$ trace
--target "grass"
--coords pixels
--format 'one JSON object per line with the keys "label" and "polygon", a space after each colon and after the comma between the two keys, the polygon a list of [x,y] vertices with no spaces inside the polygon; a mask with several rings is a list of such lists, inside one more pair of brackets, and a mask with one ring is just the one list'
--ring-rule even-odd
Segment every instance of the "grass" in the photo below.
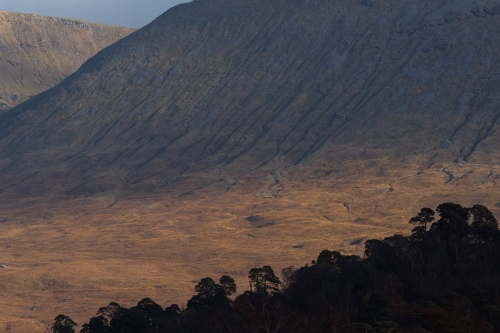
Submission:
{"label": "grass", "polygon": [[210,186],[186,195],[161,194],[121,197],[116,194],[90,198],[74,197],[13,198],[3,194],[0,203],[2,233],[0,237],[0,263],[7,266],[0,269],[0,332],[41,332],[60,312],[68,315],[81,325],[101,307],[113,300],[125,306],[132,306],[145,297],[150,297],[164,307],[174,303],[185,305],[199,279],[208,276],[217,278],[224,274],[234,277],[241,292],[247,288],[247,272],[252,267],[270,265],[277,271],[292,265],[299,266],[312,261],[322,249],[337,249],[346,253],[362,254],[365,239],[384,237],[399,232],[408,233],[411,227],[407,222],[422,206],[435,208],[438,203],[453,201],[466,206],[478,203],[488,206],[498,217],[500,212],[497,200],[499,192],[495,182],[499,174],[494,167],[462,165],[448,166],[447,170],[457,177],[450,183],[440,167],[421,170],[413,166],[386,168],[382,177],[375,168],[348,167],[329,172],[310,173],[306,167],[280,172],[280,191],[272,191],[275,179],[254,173],[242,178],[230,189],[220,185]]}

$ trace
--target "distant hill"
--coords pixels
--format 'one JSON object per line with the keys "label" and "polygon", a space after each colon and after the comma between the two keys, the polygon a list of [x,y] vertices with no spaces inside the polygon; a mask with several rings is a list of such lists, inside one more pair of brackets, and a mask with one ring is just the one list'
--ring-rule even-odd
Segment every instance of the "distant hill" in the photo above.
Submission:
{"label": "distant hill", "polygon": [[133,32],[135,29],[107,26],[78,20],[0,11],[0,109],[8,109],[53,86],[72,73],[86,60],[94,55],[100,50]]}

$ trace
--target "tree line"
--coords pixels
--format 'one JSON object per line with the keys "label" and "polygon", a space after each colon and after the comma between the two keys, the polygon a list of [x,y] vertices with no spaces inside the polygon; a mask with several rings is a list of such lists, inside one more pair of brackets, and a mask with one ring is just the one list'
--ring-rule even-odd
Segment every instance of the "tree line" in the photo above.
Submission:
{"label": "tree line", "polygon": [[[292,333],[296,332],[369,333],[477,333],[500,333],[500,233],[497,220],[488,208],[478,204],[468,208],[449,202],[438,206],[436,211],[425,207],[408,222],[414,225],[411,235],[396,234],[381,240],[374,239],[366,241],[364,256],[344,255],[337,251],[324,250],[311,263],[297,269],[290,267],[281,271],[281,280],[270,266],[252,268],[248,274],[250,289],[234,297],[238,288],[230,276],[222,276],[217,282],[210,277],[204,278],[195,286],[195,293],[183,309],[176,304],[163,308],[148,297],[128,309],[114,302],[98,310],[95,316],[82,326],[80,333],[175,333],[179,332],[206,333]],[[74,333],[77,326],[75,322],[65,315],[59,315],[47,330],[51,333]]]}

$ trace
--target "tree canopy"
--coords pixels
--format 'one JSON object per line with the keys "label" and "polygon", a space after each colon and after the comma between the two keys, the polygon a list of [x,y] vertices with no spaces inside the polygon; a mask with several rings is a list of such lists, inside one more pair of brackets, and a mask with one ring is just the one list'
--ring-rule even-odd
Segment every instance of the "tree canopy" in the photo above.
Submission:
{"label": "tree canopy", "polygon": [[[408,221],[415,227],[410,235],[396,234],[381,240],[377,239],[366,240],[363,258],[333,250],[323,250],[311,263],[297,269],[289,267],[282,271],[282,282],[270,266],[254,267],[248,273],[250,289],[237,296],[235,280],[226,275],[221,276],[218,284],[210,277],[203,278],[194,286],[195,295],[188,301],[185,309],[173,303],[164,309],[147,297],[128,310],[115,302],[99,309],[94,317],[82,326],[81,333],[170,333],[174,332],[211,333],[264,333],[268,332],[283,333],[301,332],[370,333],[500,333],[500,234],[497,221],[489,209],[478,204],[469,208],[450,202],[439,205],[435,210],[424,208]],[[59,315],[51,327],[51,333],[72,333],[76,324],[67,316]]]}

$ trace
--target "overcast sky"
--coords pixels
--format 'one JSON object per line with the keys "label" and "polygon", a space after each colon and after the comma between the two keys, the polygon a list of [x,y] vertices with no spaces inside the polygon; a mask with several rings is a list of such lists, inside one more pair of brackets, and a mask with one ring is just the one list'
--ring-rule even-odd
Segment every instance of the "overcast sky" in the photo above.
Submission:
{"label": "overcast sky", "polygon": [[31,13],[69,18],[76,18],[92,22],[131,27],[141,27],[149,23],[168,9],[182,2],[188,2],[191,0],[0,0],[0,10],[15,12]]}

